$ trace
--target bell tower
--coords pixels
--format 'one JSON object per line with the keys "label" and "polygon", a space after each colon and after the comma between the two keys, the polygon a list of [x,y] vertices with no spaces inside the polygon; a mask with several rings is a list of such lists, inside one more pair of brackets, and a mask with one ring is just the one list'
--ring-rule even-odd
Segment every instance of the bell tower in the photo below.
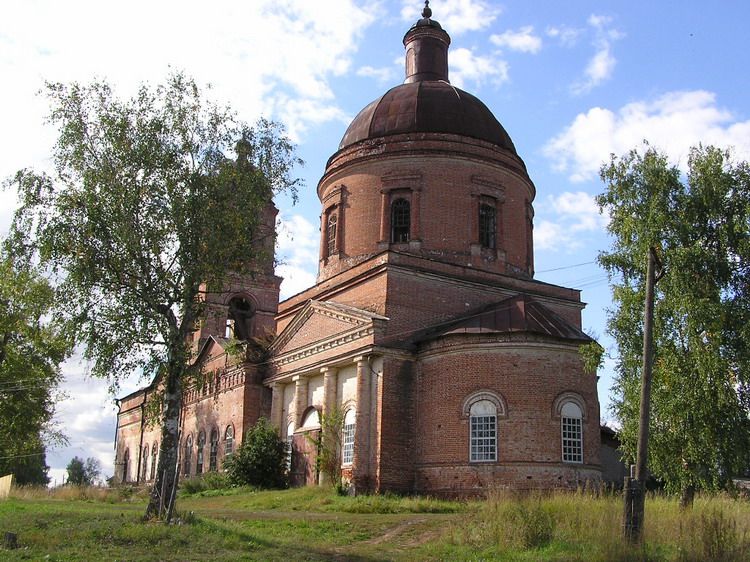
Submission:
{"label": "bell tower", "polygon": [[[262,207],[258,230],[256,247],[248,258],[248,271],[242,275],[229,271],[221,288],[212,288],[204,284],[202,288],[205,305],[205,313],[193,335],[193,345],[197,351],[209,336],[226,339],[236,339],[244,341],[267,338],[275,332],[275,316],[278,310],[279,290],[282,279],[274,274],[275,227],[278,210],[270,198]],[[241,140],[237,145],[235,166],[252,166],[249,160],[250,146]]]}

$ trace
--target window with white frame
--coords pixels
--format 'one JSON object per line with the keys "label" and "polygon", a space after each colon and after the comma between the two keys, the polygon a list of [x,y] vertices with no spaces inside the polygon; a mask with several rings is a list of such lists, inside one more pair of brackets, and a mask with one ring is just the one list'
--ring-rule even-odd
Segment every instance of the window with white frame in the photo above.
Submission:
{"label": "window with white frame", "polygon": [[287,471],[291,471],[292,466],[293,444],[293,436],[295,429],[294,423],[289,423],[287,427],[286,444],[286,465]]}
{"label": "window with white frame", "polygon": [[224,454],[225,458],[229,457],[233,454],[234,448],[234,431],[233,426],[230,425],[226,427],[225,434]]}
{"label": "window with white frame", "polygon": [[562,450],[562,458],[563,462],[576,463],[583,463],[582,412],[579,406],[573,402],[566,402],[561,409],[561,428]]}
{"label": "window with white frame", "polygon": [[347,465],[352,464],[354,456],[354,444],[356,424],[356,411],[353,409],[349,409],[346,413],[343,426],[342,435],[342,464]]}
{"label": "window with white frame", "polygon": [[495,404],[489,400],[479,400],[470,405],[470,462],[485,462],[497,460],[497,409]]}

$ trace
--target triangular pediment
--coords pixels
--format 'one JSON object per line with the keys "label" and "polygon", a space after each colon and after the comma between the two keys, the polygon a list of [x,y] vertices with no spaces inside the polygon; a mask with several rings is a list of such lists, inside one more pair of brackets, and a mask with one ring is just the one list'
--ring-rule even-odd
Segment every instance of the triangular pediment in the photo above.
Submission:
{"label": "triangular pediment", "polygon": [[449,335],[462,334],[483,334],[521,332],[532,333],[564,340],[592,341],[589,336],[529,295],[519,294],[470,312],[458,318],[427,328],[416,337],[414,341],[423,341]]}
{"label": "triangular pediment", "polygon": [[218,338],[212,335],[210,335],[201,342],[195,361],[196,364],[203,362],[209,359],[213,356],[224,354],[225,346],[228,344],[229,340],[225,338]]}
{"label": "triangular pediment", "polygon": [[327,302],[310,300],[305,305],[279,335],[271,346],[272,353],[277,356],[287,352],[309,346],[317,342],[330,339],[343,334],[358,332],[365,327],[372,327],[374,323],[379,323],[388,319],[377,314],[350,306],[328,301]]}

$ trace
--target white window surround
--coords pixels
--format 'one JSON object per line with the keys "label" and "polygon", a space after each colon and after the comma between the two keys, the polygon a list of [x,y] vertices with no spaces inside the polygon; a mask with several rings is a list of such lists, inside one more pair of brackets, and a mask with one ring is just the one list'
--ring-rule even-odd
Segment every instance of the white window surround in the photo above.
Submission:
{"label": "white window surround", "polygon": [[507,408],[505,400],[500,394],[490,390],[484,389],[472,393],[465,399],[462,405],[462,413],[464,417],[469,417],[471,406],[476,402],[483,400],[487,400],[491,402],[495,405],[497,417],[501,419],[507,418]]}
{"label": "white window surround", "polygon": [[565,404],[572,403],[579,407],[581,419],[585,421],[587,418],[587,410],[586,403],[582,396],[572,391],[567,391],[559,394],[553,402],[552,412],[553,418],[560,418],[562,415],[562,409]]}
{"label": "white window surround", "polygon": [[302,422],[301,429],[315,429],[320,427],[320,419],[318,410],[315,408],[310,408],[308,412],[306,413]]}

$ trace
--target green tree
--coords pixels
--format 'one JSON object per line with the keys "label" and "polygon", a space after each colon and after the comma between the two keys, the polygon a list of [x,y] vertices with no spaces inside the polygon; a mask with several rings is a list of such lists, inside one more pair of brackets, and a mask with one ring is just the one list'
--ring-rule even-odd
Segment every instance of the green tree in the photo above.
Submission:
{"label": "green tree", "polygon": [[22,260],[12,258],[3,244],[0,248],[0,474],[13,473],[18,484],[47,484],[49,480],[45,460],[45,445],[61,443],[65,438],[54,426],[52,422],[61,374],[60,365],[71,351],[71,343],[57,321],[50,316],[54,295],[53,289],[34,267]]}
{"label": "green tree", "polygon": [[[53,152],[54,172],[50,174],[21,170],[15,177],[21,204],[15,215],[11,232],[16,251],[34,252],[56,280],[61,313],[70,322],[92,365],[91,374],[113,380],[132,373],[154,373],[162,393],[162,431],[156,480],[145,516],[170,518],[177,484],[178,422],[182,391],[197,371],[187,340],[201,316],[205,290],[220,291],[228,274],[252,274],[260,247],[272,248],[273,232],[265,227],[262,211],[275,193],[286,189],[295,194],[298,181],[291,176],[293,166],[299,162],[279,126],[264,120],[249,128],[229,109],[207,101],[194,80],[175,73],[157,87],[142,86],[131,99],[120,100],[105,81],[82,85],[48,84],[46,90],[51,105],[50,122],[60,129]],[[235,162],[227,157],[234,151]]]}
{"label": "green tree", "polygon": [[647,145],[643,154],[635,150],[621,158],[613,157],[600,173],[608,188],[597,198],[601,209],[610,215],[611,250],[600,255],[599,261],[609,273],[613,291],[614,308],[609,313],[608,330],[618,346],[614,409],[621,423],[622,448],[631,462],[635,456],[638,429],[646,254],[653,246],[662,264],[655,292],[654,327],[654,355],[649,450],[649,471],[671,490],[715,489],[725,486],[731,477],[745,472],[750,465],[750,403],[748,390],[750,351],[750,169],[746,162],[734,162],[729,153],[710,146],[692,148],[685,177],[660,152]]}
{"label": "green tree", "polygon": [[342,439],[345,420],[345,412],[340,408],[336,407],[327,413],[320,415],[320,424],[321,428],[318,437],[314,441],[317,451],[317,463],[319,470],[336,490],[340,492],[344,490],[341,471],[343,447]]}
{"label": "green tree", "polygon": [[75,455],[68,464],[66,468],[68,476],[68,483],[80,486],[89,486],[94,484],[101,474],[101,464],[98,459],[91,457],[84,460]]}
{"label": "green tree", "polygon": [[235,486],[249,485],[264,488],[284,488],[288,485],[286,471],[286,445],[280,438],[276,429],[264,418],[260,418],[256,423],[247,433],[241,445],[233,455],[226,461],[224,466],[231,484]]}

